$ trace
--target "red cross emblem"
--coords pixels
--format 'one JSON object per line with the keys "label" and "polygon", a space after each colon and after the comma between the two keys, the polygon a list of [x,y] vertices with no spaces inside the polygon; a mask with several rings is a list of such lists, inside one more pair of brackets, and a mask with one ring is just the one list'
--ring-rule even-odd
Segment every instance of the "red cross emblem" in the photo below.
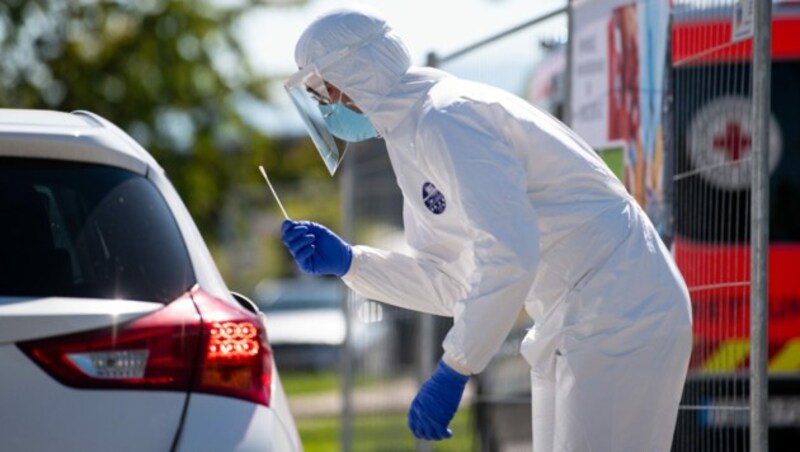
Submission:
{"label": "red cross emblem", "polygon": [[[749,186],[751,179],[751,166],[748,158],[754,149],[755,143],[751,127],[746,116],[752,106],[751,98],[731,95],[721,97],[711,100],[696,111],[689,125],[687,147],[693,171],[698,170],[699,177],[719,188],[729,190],[740,190]],[[770,115],[769,124],[769,140],[768,155],[770,171],[774,170],[780,159],[782,148],[782,133],[774,115]]]}
{"label": "red cross emblem", "polygon": [[752,142],[751,136],[745,134],[739,122],[728,122],[724,134],[715,136],[713,140],[713,149],[724,152],[728,160],[737,161],[747,153],[751,146]]}

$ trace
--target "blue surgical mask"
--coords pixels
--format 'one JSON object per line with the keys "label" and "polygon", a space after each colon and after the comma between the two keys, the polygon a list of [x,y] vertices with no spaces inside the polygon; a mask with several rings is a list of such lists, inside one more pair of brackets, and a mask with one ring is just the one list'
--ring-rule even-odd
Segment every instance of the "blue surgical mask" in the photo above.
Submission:
{"label": "blue surgical mask", "polygon": [[358,142],[377,137],[378,133],[367,117],[348,108],[339,102],[327,105],[319,105],[323,118],[330,132],[335,136],[343,140],[350,142]]}

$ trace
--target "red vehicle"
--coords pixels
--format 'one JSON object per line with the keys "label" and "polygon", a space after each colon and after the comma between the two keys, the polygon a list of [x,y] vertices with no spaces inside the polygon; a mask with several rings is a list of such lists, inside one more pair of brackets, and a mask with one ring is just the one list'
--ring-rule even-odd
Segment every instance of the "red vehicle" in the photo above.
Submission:
{"label": "red vehicle", "polygon": [[[697,407],[695,413],[683,411],[676,436],[690,442],[702,435],[709,447],[728,451],[735,445],[747,444],[746,429],[749,421],[748,398],[750,271],[750,173],[749,158],[753,142],[750,114],[751,68],[751,40],[731,43],[731,10],[674,11],[672,29],[671,116],[674,145],[673,181],[674,255],[690,289],[694,311],[695,345],[683,405]],[[774,4],[772,31],[772,60],[769,162],[770,169],[769,333],[770,450],[795,450],[800,428],[800,279],[794,274],[800,266],[800,129],[796,120],[800,115],[800,3]]]}

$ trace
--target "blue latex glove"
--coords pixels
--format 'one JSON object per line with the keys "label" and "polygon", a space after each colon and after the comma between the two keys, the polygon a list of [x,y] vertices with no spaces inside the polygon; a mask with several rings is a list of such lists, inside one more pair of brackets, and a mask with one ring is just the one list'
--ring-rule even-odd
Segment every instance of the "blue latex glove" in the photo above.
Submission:
{"label": "blue latex glove", "polygon": [[290,252],[301,270],[305,273],[315,275],[334,275],[340,277],[347,273],[350,267],[352,259],[352,247],[327,228],[314,222],[285,220],[282,225],[282,239],[284,244]]}
{"label": "blue latex glove", "polygon": [[439,440],[452,437],[452,432],[447,426],[455,415],[465,387],[469,377],[461,374],[448,367],[444,362],[440,361],[434,373],[423,385],[411,405],[408,415],[408,426],[416,438],[427,440]]}

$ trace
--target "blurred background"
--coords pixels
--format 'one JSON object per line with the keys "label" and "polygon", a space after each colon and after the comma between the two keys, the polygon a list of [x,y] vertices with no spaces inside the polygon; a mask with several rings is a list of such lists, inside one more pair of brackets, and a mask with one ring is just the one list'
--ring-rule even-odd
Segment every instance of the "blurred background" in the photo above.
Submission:
{"label": "blurred background", "polygon": [[[192,212],[230,286],[251,294],[261,279],[294,276],[283,249],[276,246],[275,231],[281,217],[256,167],[265,165],[291,217],[315,219],[339,229],[341,218],[340,183],[326,173],[281,87],[286,77],[294,72],[293,46],[303,29],[318,14],[347,2],[329,0],[307,1],[277,0],[2,0],[0,8],[0,107],[70,110],[84,109],[99,113],[131,134],[160,161]],[[467,1],[422,2],[365,1],[384,12],[412,50],[416,64],[425,64],[427,52],[453,49],[516,24],[564,2],[530,2],[510,0],[471,0]],[[463,72],[474,75],[488,69],[507,76],[500,84],[521,93],[541,48],[536,39],[529,37],[510,52],[495,53],[492,60],[463,65]],[[442,15],[452,16],[452,20],[441,22]]]}
{"label": "blurred background", "polygon": [[[350,2],[319,0],[1,0],[0,5],[0,107],[94,111],[124,129],[156,157],[190,209],[230,289],[251,297],[267,315],[269,337],[306,451],[440,450],[530,450],[529,373],[517,347],[531,321],[524,315],[486,371],[472,380],[453,426],[455,438],[433,445],[415,442],[406,428],[405,413],[420,383],[433,371],[450,320],[406,312],[353,295],[336,279],[301,277],[278,237],[283,217],[256,168],[264,164],[291,218],[319,221],[354,242],[402,250],[401,196],[381,141],[373,140],[354,145],[336,176],[330,177],[281,87],[294,70],[293,47],[303,28],[319,14]],[[675,450],[747,450],[749,319],[749,152],[752,147],[750,71],[751,48],[731,35],[730,21],[738,0],[602,0],[575,2],[573,33],[569,33],[566,0],[363,0],[383,12],[411,50],[414,64],[437,66],[455,74],[510,90],[576,127],[645,207],[674,252],[692,293],[695,310],[695,352],[680,414]],[[800,428],[800,308],[800,285],[790,271],[800,260],[798,215],[773,215],[771,226],[771,277],[770,308],[782,327],[770,334],[770,384],[785,392],[779,427],[793,448]],[[779,2],[773,80],[773,113],[778,139],[771,154],[772,211],[800,212],[797,118],[800,7],[793,1]],[[573,63],[568,63],[566,43],[573,36]]]}
{"label": "blurred background", "polygon": [[[0,107],[94,111],[127,131],[158,160],[188,206],[230,288],[251,297],[267,312],[270,338],[306,449],[402,450],[416,447],[405,426],[405,412],[420,379],[432,369],[431,365],[441,352],[439,343],[448,326],[445,320],[427,319],[425,339],[418,336],[419,317],[349,295],[338,280],[302,279],[278,238],[282,216],[256,167],[264,164],[290,216],[322,222],[356,242],[389,247],[402,246],[400,196],[380,141],[369,142],[352,150],[341,171],[331,178],[320,160],[282,88],[283,80],[296,70],[293,59],[294,44],[305,26],[323,11],[350,3],[331,0],[2,0],[0,8]],[[429,1],[364,1],[382,11],[410,48],[415,65],[429,64],[429,53],[447,54],[565,5],[562,1],[474,0]],[[542,55],[566,40],[566,18],[563,14],[544,26],[525,31],[445,68],[460,75],[493,83],[525,96]],[[474,415],[468,407],[460,416],[455,443],[446,442],[436,450],[465,450],[474,446]],[[357,180],[355,186],[344,182],[348,172]],[[527,410],[527,395],[520,400]]]}

